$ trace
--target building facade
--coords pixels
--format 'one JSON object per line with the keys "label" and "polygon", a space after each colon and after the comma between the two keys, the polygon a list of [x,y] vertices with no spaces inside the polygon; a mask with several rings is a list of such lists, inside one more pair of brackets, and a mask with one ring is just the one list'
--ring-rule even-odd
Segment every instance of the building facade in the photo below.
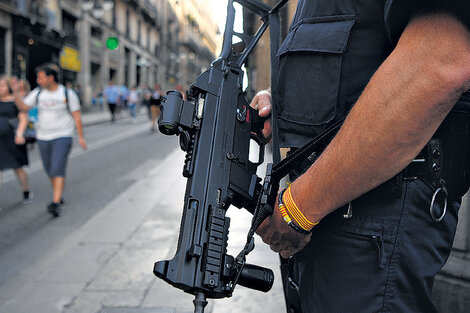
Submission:
{"label": "building facade", "polygon": [[168,78],[170,81],[181,85],[183,89],[187,89],[194,80],[214,59],[221,47],[221,36],[220,31],[214,20],[207,18],[207,11],[209,4],[209,0],[170,0],[176,16],[179,22],[176,42],[177,44],[171,49],[169,57],[170,68],[174,67],[174,71],[175,75]]}
{"label": "building facade", "polygon": [[[188,41],[184,36],[189,36],[187,30],[188,13],[178,14],[190,1],[160,0],[115,0],[113,7],[97,15],[95,10],[85,10],[84,0],[1,0],[0,5],[0,73],[17,76],[26,79],[35,87],[35,68],[44,62],[55,62],[61,65],[64,83],[70,82],[79,89],[84,107],[90,106],[93,95],[99,92],[111,81],[118,85],[131,86],[152,86],[158,82],[163,90],[174,88],[179,82],[186,88],[203,66],[208,66],[214,57],[214,53],[209,53],[220,39],[215,30],[202,27],[194,39],[197,44],[193,51],[184,49]],[[117,38],[119,45],[113,50],[107,48],[106,43],[109,38]],[[207,15],[201,19],[207,20]]]}
{"label": "building facade", "polygon": [[34,1],[26,0],[9,0],[0,2],[0,72],[28,79],[34,85],[34,68],[42,63],[51,61],[58,62],[61,50],[63,46],[65,39],[64,33],[60,31],[60,16],[57,15],[56,1],[52,1],[38,0]]}

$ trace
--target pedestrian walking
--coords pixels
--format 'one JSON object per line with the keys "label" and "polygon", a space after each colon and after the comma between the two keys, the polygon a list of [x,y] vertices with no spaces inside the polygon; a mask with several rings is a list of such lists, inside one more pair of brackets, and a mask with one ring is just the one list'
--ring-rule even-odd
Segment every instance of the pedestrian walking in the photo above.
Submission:
{"label": "pedestrian walking", "polygon": [[53,192],[52,201],[47,207],[49,212],[54,216],[57,217],[62,213],[63,195],[65,183],[67,161],[72,145],[72,139],[75,129],[77,130],[79,143],[83,149],[87,148],[86,142],[83,133],[79,99],[73,90],[67,88],[59,83],[59,66],[49,63],[41,66],[36,70],[38,87],[31,92],[23,99],[16,95],[15,102],[20,110],[26,111],[33,107],[38,107],[37,140],[44,168],[50,179]]}
{"label": "pedestrian walking", "polygon": [[118,88],[114,83],[112,80],[109,83],[105,88],[103,92],[104,98],[105,98],[108,105],[111,116],[111,120],[113,123],[116,119],[115,115],[116,113],[116,109],[119,98],[119,92]]}
{"label": "pedestrian walking", "polygon": [[145,86],[142,91],[142,97],[143,97],[142,101],[142,105],[146,107],[147,109],[147,114],[150,121],[152,117],[150,108],[150,104],[152,93],[148,86]]}
{"label": "pedestrian walking", "polygon": [[466,100],[470,86],[470,2],[465,0],[429,1],[408,0],[362,1],[338,0],[299,0],[289,33],[277,52],[278,69],[274,69],[272,90],[256,96],[252,104],[258,107],[261,115],[268,116],[271,110],[271,94],[275,108],[273,116],[274,138],[292,153],[331,125],[346,117],[339,132],[316,160],[309,157],[290,174],[291,185],[279,193],[273,214],[256,231],[271,248],[285,258],[283,264],[287,312],[350,312],[438,312],[432,298],[434,277],[444,265],[450,253],[456,229],[461,198],[468,190],[470,183],[470,103]]}
{"label": "pedestrian walking", "polygon": [[161,96],[161,92],[160,87],[158,83],[156,83],[152,92],[150,100],[151,123],[151,131],[155,131],[156,129],[156,123],[158,118],[160,114]]}
{"label": "pedestrian walking", "polygon": [[134,85],[130,90],[127,97],[129,110],[130,110],[130,114],[132,118],[132,122],[135,123],[136,121],[136,113],[137,105],[139,100],[139,96],[136,85],[135,87]]}
{"label": "pedestrian walking", "polygon": [[128,100],[127,102],[128,94],[128,88],[124,85],[122,85],[118,87],[118,91],[119,95],[117,105],[117,114],[116,112],[117,117],[120,117],[122,112],[126,111],[128,107]]}
{"label": "pedestrian walking", "polygon": [[31,87],[28,81],[24,79],[19,79],[15,77],[12,77],[11,80],[11,84],[12,88],[17,89],[20,96],[24,98],[31,90]]}
{"label": "pedestrian walking", "polygon": [[[24,134],[26,140],[26,144],[29,150],[31,150],[34,148],[35,140],[35,124],[38,119],[37,108],[35,107],[29,110],[27,116],[28,114],[28,125],[26,130]],[[11,83],[12,89],[17,90],[20,97],[23,98],[31,91],[31,86],[27,80],[23,79],[12,78]]]}
{"label": "pedestrian walking", "polygon": [[28,186],[28,177],[26,172],[23,167],[28,165],[28,159],[24,132],[26,129],[28,121],[27,113],[19,111],[15,104],[10,83],[9,78],[1,75],[0,80],[0,189],[2,182],[2,171],[9,169],[13,169],[21,185],[23,193],[23,203],[27,203],[31,202],[33,195]]}

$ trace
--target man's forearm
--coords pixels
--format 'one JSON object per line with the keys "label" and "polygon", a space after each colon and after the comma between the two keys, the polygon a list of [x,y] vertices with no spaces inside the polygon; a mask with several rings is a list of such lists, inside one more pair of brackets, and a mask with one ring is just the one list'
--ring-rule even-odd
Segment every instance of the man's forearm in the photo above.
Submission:
{"label": "man's forearm", "polygon": [[82,125],[81,115],[80,111],[75,111],[77,112],[72,112],[72,115],[74,119],[75,124],[79,138],[84,138],[83,133],[83,123]]}
{"label": "man's forearm", "polygon": [[433,16],[416,18],[406,29],[394,51],[373,76],[360,98],[351,111],[341,130],[314,165],[291,186],[294,199],[310,220],[317,221],[339,207],[381,184],[405,168],[426,144],[463,92],[470,87],[470,34],[466,28],[450,16]]}
{"label": "man's forearm", "polygon": [[83,127],[81,119],[77,119],[79,120],[75,120],[77,121],[75,122],[77,131],[79,138],[84,138],[83,131]]}
{"label": "man's forearm", "polygon": [[17,105],[18,110],[23,111],[27,111],[31,108],[29,106],[24,103],[22,98],[19,92],[17,92],[14,94],[15,100],[14,100],[16,107]]}

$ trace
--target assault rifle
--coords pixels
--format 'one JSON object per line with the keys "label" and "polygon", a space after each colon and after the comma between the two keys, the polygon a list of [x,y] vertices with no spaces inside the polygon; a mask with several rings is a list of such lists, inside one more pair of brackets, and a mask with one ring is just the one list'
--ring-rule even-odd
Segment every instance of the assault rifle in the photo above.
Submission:
{"label": "assault rifle", "polygon": [[[177,250],[173,259],[154,263],[154,274],[174,286],[194,295],[195,312],[202,313],[207,302],[205,298],[222,298],[231,296],[237,284],[250,288],[266,292],[271,289],[274,279],[273,272],[269,269],[245,263],[245,257],[254,247],[253,234],[264,218],[271,214],[279,185],[269,183],[269,174],[263,185],[256,173],[257,167],[264,162],[265,139],[262,132],[264,121],[249,105],[243,93],[243,73],[242,66],[271,21],[276,21],[275,25],[279,25],[277,12],[288,0],[282,0],[272,8],[258,0],[228,0],[227,19],[221,55],[196,80],[190,87],[187,100],[177,91],[169,91],[162,101],[162,109],[158,123],[160,132],[167,135],[178,135],[181,149],[187,153],[183,169],[183,176],[187,178],[187,182]],[[246,246],[237,257],[226,254],[230,220],[225,214],[230,205],[250,211],[254,216]],[[234,2],[260,16],[263,23],[253,36],[233,32],[235,15]],[[259,145],[259,154],[257,162],[250,162],[249,155],[251,139]],[[238,53],[231,41],[234,35],[240,37],[246,45],[244,51]],[[279,29],[271,32],[279,34]]]}

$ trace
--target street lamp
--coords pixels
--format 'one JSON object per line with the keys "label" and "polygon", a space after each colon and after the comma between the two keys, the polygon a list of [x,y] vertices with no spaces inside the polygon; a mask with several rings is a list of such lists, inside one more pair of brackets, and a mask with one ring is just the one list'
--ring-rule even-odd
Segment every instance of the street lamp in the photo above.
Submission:
{"label": "street lamp", "polygon": [[82,0],[82,9],[87,12],[91,12],[92,15],[97,19],[101,19],[106,11],[110,10],[113,8],[114,4],[114,0]]}
{"label": "street lamp", "polygon": [[103,0],[102,6],[105,11],[111,10],[112,9],[114,5],[114,1],[112,0]]}
{"label": "street lamp", "polygon": [[83,0],[82,3],[82,9],[85,11],[89,11],[93,8],[94,2],[93,0]]}

